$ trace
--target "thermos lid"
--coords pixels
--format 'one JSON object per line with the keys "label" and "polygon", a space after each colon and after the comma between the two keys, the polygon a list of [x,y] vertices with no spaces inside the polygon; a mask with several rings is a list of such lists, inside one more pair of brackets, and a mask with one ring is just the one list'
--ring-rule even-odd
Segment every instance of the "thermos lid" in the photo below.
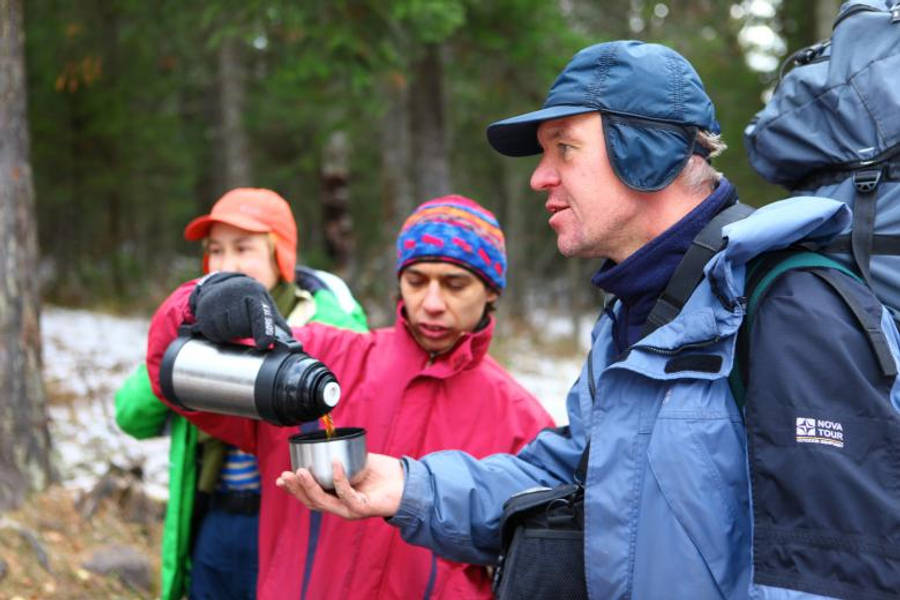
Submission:
{"label": "thermos lid", "polygon": [[326,383],[322,392],[322,401],[328,406],[332,408],[336,406],[340,400],[341,392],[340,385],[335,381],[330,381]]}

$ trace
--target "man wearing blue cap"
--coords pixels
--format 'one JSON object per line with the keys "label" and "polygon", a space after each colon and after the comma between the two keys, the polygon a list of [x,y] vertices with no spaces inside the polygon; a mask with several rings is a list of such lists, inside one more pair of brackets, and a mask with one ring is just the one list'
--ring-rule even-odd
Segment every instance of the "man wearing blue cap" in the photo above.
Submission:
{"label": "man wearing blue cap", "polygon": [[[277,483],[309,507],[353,518],[384,516],[410,541],[457,560],[494,564],[502,553],[498,598],[889,598],[900,588],[900,507],[896,494],[900,473],[900,394],[897,382],[898,334],[890,316],[863,284],[829,262],[780,270],[784,248],[826,241],[847,227],[850,217],[845,204],[818,198],[791,198],[752,212],[736,202],[735,189],[707,161],[723,149],[713,106],[692,66],[677,53],[661,45],[627,41],[594,45],[577,53],[555,82],[542,109],[490,125],[487,138],[495,149],[512,157],[543,153],[530,181],[534,190],[546,192],[549,221],[563,255],[607,259],[591,282],[616,296],[595,325],[591,352],[567,399],[569,426],[543,432],[515,456],[498,454],[478,461],[461,452],[439,452],[418,460],[370,455],[365,476],[354,488],[336,476],[337,497],[325,495],[304,470],[282,474]],[[768,281],[750,285],[756,273]]]}

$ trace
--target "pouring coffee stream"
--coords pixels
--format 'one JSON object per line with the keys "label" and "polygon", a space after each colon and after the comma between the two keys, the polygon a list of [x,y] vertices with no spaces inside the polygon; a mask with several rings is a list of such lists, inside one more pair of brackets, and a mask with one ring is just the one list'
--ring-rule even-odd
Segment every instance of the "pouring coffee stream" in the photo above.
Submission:
{"label": "pouring coffee stream", "polygon": [[335,426],[333,419],[330,414],[326,414],[321,417],[320,420],[324,428],[326,436],[326,439],[330,439],[334,436],[336,431]]}

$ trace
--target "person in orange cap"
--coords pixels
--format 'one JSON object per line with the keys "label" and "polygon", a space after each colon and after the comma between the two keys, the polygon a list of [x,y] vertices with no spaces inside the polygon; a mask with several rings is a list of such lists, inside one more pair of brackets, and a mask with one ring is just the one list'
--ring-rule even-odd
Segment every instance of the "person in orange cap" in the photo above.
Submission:
{"label": "person in orange cap", "polygon": [[184,238],[190,241],[205,241],[203,271],[237,271],[253,277],[265,285],[270,290],[280,283],[289,284],[294,281],[294,270],[296,262],[297,227],[288,203],[276,193],[268,189],[238,188],[228,192],[217,201],[209,214],[198,217],[189,223],[184,231]]}
{"label": "person in orange cap", "polygon": [[[161,599],[177,599],[189,592],[190,598],[255,598],[258,556],[258,516],[260,501],[260,479],[256,458],[201,431],[168,408],[153,394],[145,365],[141,364],[116,393],[116,421],[125,432],[139,439],[159,435],[168,422],[171,432],[169,497],[162,541]],[[237,188],[224,194],[207,214],[192,220],[184,230],[185,239],[203,242],[203,272],[228,271],[246,274],[263,284],[274,298],[279,311],[293,327],[315,321],[357,331],[367,331],[365,313],[339,279],[332,275],[297,265],[297,226],[289,205],[279,194],[267,189]]]}

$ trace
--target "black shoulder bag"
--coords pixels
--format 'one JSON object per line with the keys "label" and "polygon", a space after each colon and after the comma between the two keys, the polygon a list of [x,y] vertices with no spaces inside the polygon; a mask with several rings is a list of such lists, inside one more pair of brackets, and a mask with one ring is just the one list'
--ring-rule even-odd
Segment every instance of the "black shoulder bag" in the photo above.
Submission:
{"label": "black shoulder bag", "polygon": [[[529,600],[552,599],[588,600],[584,563],[584,482],[589,452],[589,441],[582,454],[575,476],[575,483],[561,485],[554,488],[540,487],[523,491],[513,495],[504,503],[501,521],[501,542],[503,550],[494,574],[493,590],[497,600]],[[596,394],[592,363],[592,354],[588,352],[588,382],[592,400]]]}

